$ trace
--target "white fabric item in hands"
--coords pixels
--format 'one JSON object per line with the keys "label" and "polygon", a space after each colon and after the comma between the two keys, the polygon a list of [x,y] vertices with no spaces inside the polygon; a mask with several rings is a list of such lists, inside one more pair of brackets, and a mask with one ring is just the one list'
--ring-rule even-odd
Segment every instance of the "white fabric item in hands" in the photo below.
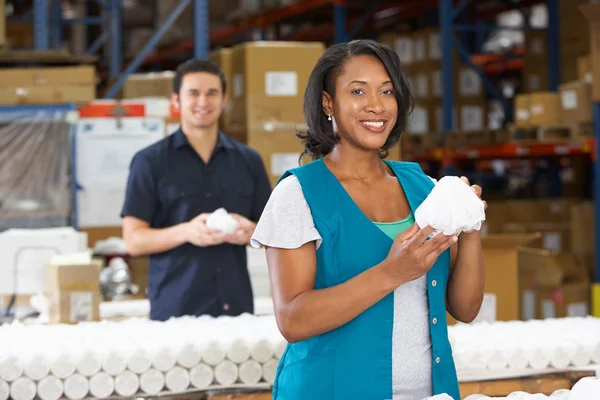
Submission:
{"label": "white fabric item in hands", "polygon": [[237,220],[230,215],[224,208],[220,208],[215,211],[207,218],[206,225],[208,229],[221,231],[225,235],[233,234],[236,230],[238,226]]}
{"label": "white fabric item in hands", "polygon": [[467,231],[480,230],[485,217],[485,209],[483,201],[474,193],[470,186],[459,178],[454,176],[448,176],[439,180],[423,203],[418,207],[415,213],[415,218],[417,225],[421,228],[429,226],[448,235],[457,234],[463,231]]}

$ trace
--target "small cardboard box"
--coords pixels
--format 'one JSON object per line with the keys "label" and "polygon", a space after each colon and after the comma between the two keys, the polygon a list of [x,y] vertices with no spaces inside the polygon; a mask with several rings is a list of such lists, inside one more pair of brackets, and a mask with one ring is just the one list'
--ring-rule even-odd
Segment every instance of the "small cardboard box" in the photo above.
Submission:
{"label": "small cardboard box", "polygon": [[558,93],[550,92],[537,92],[531,94],[530,97],[531,124],[534,126],[549,126],[558,125],[562,123],[560,97]]}
{"label": "small cardboard box", "polygon": [[531,125],[530,99],[530,95],[526,94],[520,94],[515,97],[515,123],[517,127],[530,127]]}
{"label": "small cardboard box", "polygon": [[580,124],[591,123],[593,119],[592,111],[591,92],[591,85],[584,81],[576,81],[560,85],[559,89],[561,100],[562,116],[564,124]]}
{"label": "small cardboard box", "polygon": [[590,61],[593,78],[592,95],[592,101],[600,101],[600,3],[595,2],[582,5],[579,8],[583,15],[588,19],[590,36]]}
{"label": "small cardboard box", "polygon": [[173,79],[175,75],[173,71],[166,71],[158,73],[152,73],[132,74],[127,80],[123,88],[123,98],[128,99],[151,97],[159,97],[170,98],[173,91]]}
{"label": "small cardboard box", "polygon": [[72,324],[87,321],[100,321],[99,313],[100,295],[99,273],[102,267],[102,262],[97,260],[86,263],[68,263],[63,260],[54,260],[46,267],[45,276],[45,292],[49,305],[49,323],[67,323]]}
{"label": "small cardboard box", "polygon": [[209,58],[219,66],[225,76],[227,83],[226,95],[228,100],[226,104],[220,119],[220,129],[227,133],[230,131],[232,108],[233,87],[232,68],[232,49],[224,48],[210,53]]}

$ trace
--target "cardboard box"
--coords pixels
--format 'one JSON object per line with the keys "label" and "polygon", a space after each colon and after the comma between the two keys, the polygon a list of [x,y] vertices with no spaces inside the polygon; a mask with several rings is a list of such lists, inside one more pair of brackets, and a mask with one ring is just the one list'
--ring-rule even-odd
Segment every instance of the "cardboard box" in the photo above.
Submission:
{"label": "cardboard box", "polygon": [[592,82],[592,72],[590,56],[586,55],[584,56],[578,57],[577,61],[578,67],[578,81],[584,81],[590,83]]}
{"label": "cardboard box", "polygon": [[232,49],[224,48],[217,51],[211,52],[209,56],[210,60],[216,63],[224,73],[227,83],[227,88],[226,92],[227,100],[225,107],[220,119],[220,129],[227,133],[230,131],[232,112],[233,83],[232,64]]}
{"label": "cardboard box", "polygon": [[594,255],[596,251],[595,248],[595,229],[594,206],[594,202],[584,202],[582,203],[573,205],[571,212],[571,233],[572,251],[575,255],[582,256]]}
{"label": "cardboard box", "polygon": [[482,243],[486,275],[485,294],[495,294],[497,307],[496,314],[497,320],[504,321],[519,319],[520,312],[519,289],[519,249],[523,246],[527,245],[539,239],[539,235],[533,234],[525,235],[492,235],[482,238]]}
{"label": "cardboard box", "polygon": [[530,248],[520,248],[519,253],[520,288],[521,310],[520,318],[524,320],[563,317],[588,316],[590,289],[587,273],[584,266],[578,262],[573,254]]}
{"label": "cardboard box", "polygon": [[100,321],[99,312],[100,294],[99,274],[103,264],[95,260],[88,264],[49,264],[46,269],[45,278],[45,294],[49,301],[49,323],[77,323],[87,321]]}
{"label": "cardboard box", "polygon": [[527,127],[531,126],[530,98],[530,94],[520,94],[515,97],[515,125],[518,127]]}
{"label": "cardboard box", "polygon": [[253,132],[248,135],[248,145],[257,150],[262,159],[273,186],[284,172],[292,168],[300,167],[300,157],[304,150],[300,140],[296,136],[294,131],[288,132]]}
{"label": "cardboard box", "polygon": [[0,89],[0,104],[11,105],[30,105],[51,104],[72,102],[77,103],[87,103],[93,101],[96,97],[96,92],[95,85],[80,85],[76,86],[68,85],[62,86],[40,86],[13,88],[8,88]]}
{"label": "cardboard box", "polygon": [[165,97],[170,98],[173,92],[173,80],[175,73],[172,71],[163,71],[165,72],[155,73],[133,74],[127,79],[123,89],[123,98],[127,99],[149,97]]}
{"label": "cardboard box", "polygon": [[592,93],[592,101],[600,101],[600,3],[590,3],[579,6],[581,13],[588,19],[589,25],[590,47],[589,51],[591,63],[592,74],[594,78],[593,80]]}
{"label": "cardboard box", "polygon": [[250,143],[250,136],[256,134],[281,132],[293,137],[295,131],[301,128],[304,123],[303,107],[304,93],[310,75],[316,63],[324,51],[324,45],[320,43],[278,42],[258,42],[245,43],[234,47],[232,57],[233,89],[230,134],[235,138],[243,142]]}
{"label": "cardboard box", "polygon": [[39,86],[57,86],[66,85],[70,86],[81,85],[95,85],[96,81],[96,74],[94,66],[75,66],[73,67],[56,67],[34,68],[10,68],[0,69],[0,88],[7,88],[32,87]]}
{"label": "cardboard box", "polygon": [[559,90],[561,99],[562,117],[564,124],[581,124],[590,123],[593,121],[593,117],[591,95],[591,85],[584,81],[576,81],[560,85]]}
{"label": "cardboard box", "polygon": [[531,124],[534,126],[547,126],[558,125],[562,123],[561,113],[560,97],[558,93],[550,92],[537,92],[531,94],[530,97]]}

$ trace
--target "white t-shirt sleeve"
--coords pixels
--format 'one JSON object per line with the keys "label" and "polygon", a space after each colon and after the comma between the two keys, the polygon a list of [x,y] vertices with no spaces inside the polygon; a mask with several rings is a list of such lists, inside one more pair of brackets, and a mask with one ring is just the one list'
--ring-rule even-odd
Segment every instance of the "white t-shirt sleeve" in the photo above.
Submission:
{"label": "white t-shirt sleeve", "polygon": [[289,249],[296,249],[309,242],[315,241],[317,250],[323,240],[315,226],[311,211],[304,196],[300,183],[294,175],[290,175],[280,182],[273,191],[264,209],[250,242],[251,246],[257,248],[261,246]]}

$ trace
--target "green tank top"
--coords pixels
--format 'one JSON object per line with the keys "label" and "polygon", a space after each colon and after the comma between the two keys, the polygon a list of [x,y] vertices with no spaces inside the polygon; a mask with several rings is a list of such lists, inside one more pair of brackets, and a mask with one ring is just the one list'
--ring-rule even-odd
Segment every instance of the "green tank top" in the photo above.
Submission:
{"label": "green tank top", "polygon": [[378,222],[373,223],[384,233],[393,240],[395,239],[397,235],[403,232],[409,228],[415,223],[415,219],[412,211],[406,218],[400,221],[386,223]]}

